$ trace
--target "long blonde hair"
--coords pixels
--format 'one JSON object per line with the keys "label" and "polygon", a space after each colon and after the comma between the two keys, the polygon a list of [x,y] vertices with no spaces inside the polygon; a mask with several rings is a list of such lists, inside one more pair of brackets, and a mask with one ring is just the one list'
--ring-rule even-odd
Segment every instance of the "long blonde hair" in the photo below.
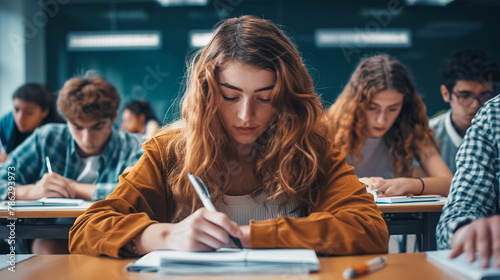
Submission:
{"label": "long blonde hair", "polygon": [[403,94],[403,103],[401,111],[394,123],[384,137],[389,146],[395,177],[411,176],[413,169],[413,155],[419,160],[419,153],[414,153],[424,145],[431,145],[438,149],[434,136],[434,132],[429,128],[425,105],[417,92],[414,84],[405,66],[397,60],[387,55],[379,55],[363,59],[354,72],[345,88],[329,111],[329,117],[333,120],[330,134],[334,141],[334,146],[354,156],[354,164],[363,160],[360,152],[366,141],[366,111],[372,98],[378,93],[387,89],[394,89]]}
{"label": "long blonde hair", "polygon": [[220,199],[229,186],[231,172],[235,162],[232,157],[235,150],[230,139],[230,135],[226,132],[218,115],[218,105],[222,99],[217,78],[218,72],[226,63],[236,60],[244,64],[275,72],[276,82],[271,95],[271,102],[275,113],[271,125],[255,142],[251,151],[251,160],[254,164],[254,172],[261,178],[259,190],[267,193],[273,199],[280,198],[280,205],[293,201],[301,206],[301,211],[312,212],[318,191],[326,179],[325,171],[320,166],[327,156],[331,143],[327,141],[326,130],[321,121],[323,110],[319,97],[314,91],[313,83],[294,45],[282,31],[269,21],[248,16],[225,20],[216,30],[213,38],[208,45],[196,53],[191,62],[189,69],[187,87],[183,100],[181,128],[169,131],[173,138],[167,147],[167,156],[175,158],[175,165],[165,170],[165,180],[177,204],[174,220],[185,210],[193,212],[201,205],[188,180],[186,173],[190,172],[199,177],[205,182],[214,200]]}

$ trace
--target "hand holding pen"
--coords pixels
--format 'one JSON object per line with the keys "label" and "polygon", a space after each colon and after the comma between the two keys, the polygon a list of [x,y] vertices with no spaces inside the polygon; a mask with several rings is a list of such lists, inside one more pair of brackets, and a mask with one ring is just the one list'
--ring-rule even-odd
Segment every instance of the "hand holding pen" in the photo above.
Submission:
{"label": "hand holding pen", "polygon": [[[196,177],[190,173],[188,173],[188,177],[190,181],[195,189],[196,192],[201,200],[203,204],[206,209],[213,212],[217,212],[217,211],[211,201],[209,192],[202,180],[200,178]],[[231,235],[229,235],[229,236],[233,242],[238,248],[243,249],[241,242],[239,239]]]}
{"label": "hand holding pen", "polygon": [[46,156],[44,161],[47,168],[47,172],[42,177],[35,185],[35,187],[31,193],[30,191],[30,197],[25,199],[38,199],[44,197],[51,197],[72,198],[76,198],[76,192],[71,186],[74,181],[66,178],[54,172],[53,171],[52,166],[50,160],[48,156]]}
{"label": "hand holding pen", "polygon": [[[172,223],[154,223],[148,226],[140,233],[136,236],[135,240],[136,254],[140,255],[145,254],[154,250],[203,251],[212,251],[218,249],[231,242],[230,236],[244,238],[245,234],[242,228],[235,222],[230,220],[226,214],[220,212],[214,211],[215,207],[206,201],[206,197],[209,197],[208,190],[201,198],[206,207],[198,209],[187,217],[178,222]],[[195,177],[190,174],[189,178],[195,189],[203,190],[203,184],[197,181]]]}

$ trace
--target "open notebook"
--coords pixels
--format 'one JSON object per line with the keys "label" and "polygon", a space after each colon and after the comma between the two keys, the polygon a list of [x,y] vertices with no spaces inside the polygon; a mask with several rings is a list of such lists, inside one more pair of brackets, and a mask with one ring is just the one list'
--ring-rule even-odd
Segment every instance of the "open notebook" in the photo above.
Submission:
{"label": "open notebook", "polygon": [[213,252],[192,252],[165,250],[153,251],[127,266],[127,271],[157,271],[161,274],[301,274],[318,271],[319,269],[319,261],[314,250],[304,249],[246,249],[242,250],[229,248],[223,248]]}
{"label": "open notebook", "polygon": [[12,201],[2,201],[0,205],[5,206],[9,205],[15,207],[20,207],[43,206],[78,206],[82,204],[84,200],[82,199],[57,198],[50,198],[47,197],[36,200],[14,200],[15,204],[12,204]]}
{"label": "open notebook", "polygon": [[452,272],[457,273],[461,276],[464,276],[468,279],[480,279],[485,280],[496,279],[500,279],[500,268],[494,268],[493,256],[490,260],[490,268],[485,269],[481,268],[478,261],[478,257],[476,255],[476,260],[472,263],[468,263],[466,259],[465,253],[454,259],[450,259],[449,257],[451,250],[445,250],[441,251],[430,251],[426,252],[427,258],[438,264],[440,264],[439,267],[443,266]]}

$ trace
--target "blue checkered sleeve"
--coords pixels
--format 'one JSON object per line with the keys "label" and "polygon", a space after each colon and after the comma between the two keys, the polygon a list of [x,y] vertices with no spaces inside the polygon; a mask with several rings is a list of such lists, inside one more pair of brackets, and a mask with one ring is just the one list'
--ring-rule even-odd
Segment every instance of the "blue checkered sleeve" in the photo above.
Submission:
{"label": "blue checkered sleeve", "polygon": [[452,181],[448,198],[436,230],[438,249],[448,249],[453,234],[459,224],[466,221],[473,221],[479,218],[486,217],[498,214],[498,180],[500,172],[499,163],[498,145],[500,141],[499,98],[497,97],[488,102],[477,114],[467,132],[456,156],[457,170]]}
{"label": "blue checkered sleeve", "polygon": [[30,136],[21,144],[9,154],[8,158],[0,168],[0,199],[6,199],[9,182],[14,182],[16,186],[26,185],[36,181],[44,166],[43,162],[40,156],[39,135],[35,132]]}
{"label": "blue checkered sleeve", "polygon": [[[128,140],[120,143],[122,152],[123,150],[130,152],[128,156],[123,162],[115,162],[114,165],[119,166],[120,172],[127,167],[135,166],[135,164],[143,154],[144,152],[140,143],[140,140],[134,141],[135,137]],[[112,193],[118,184],[118,175],[113,178],[112,182],[98,182],[96,185],[91,199],[94,201],[106,199],[108,195]]]}
{"label": "blue checkered sleeve", "polygon": [[93,192],[91,200],[94,201],[102,200],[107,198],[108,195],[112,193],[115,188],[117,187],[117,183],[97,183]]}

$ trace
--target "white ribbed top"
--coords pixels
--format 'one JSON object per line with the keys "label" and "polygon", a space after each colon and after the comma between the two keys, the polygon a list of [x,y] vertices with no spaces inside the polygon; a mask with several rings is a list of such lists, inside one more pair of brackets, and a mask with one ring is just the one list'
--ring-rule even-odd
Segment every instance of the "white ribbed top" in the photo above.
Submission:
{"label": "white ribbed top", "polygon": [[250,220],[260,220],[275,219],[279,217],[299,217],[298,212],[291,214],[289,213],[296,208],[295,203],[289,203],[283,207],[280,214],[278,214],[278,208],[280,203],[280,199],[274,200],[265,200],[270,196],[263,192],[253,199],[251,195],[233,196],[224,195],[223,201],[217,201],[214,205],[218,211],[224,213],[233,221],[234,221],[240,225],[249,225]]}

